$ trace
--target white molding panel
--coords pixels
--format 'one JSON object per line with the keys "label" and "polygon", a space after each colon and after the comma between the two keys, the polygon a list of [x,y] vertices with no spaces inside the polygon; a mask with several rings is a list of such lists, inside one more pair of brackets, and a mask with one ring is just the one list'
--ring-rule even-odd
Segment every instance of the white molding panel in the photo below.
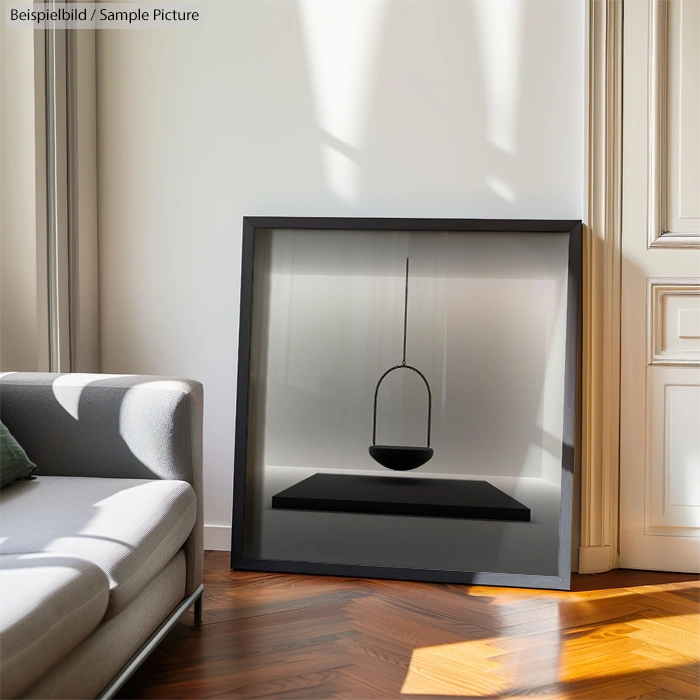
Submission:
{"label": "white molding panel", "polygon": [[666,94],[667,70],[667,0],[649,0],[649,42],[648,65],[648,174],[648,206],[647,217],[649,246],[661,245],[661,237],[665,233],[666,177],[666,112],[667,98]]}
{"label": "white molding panel", "polygon": [[697,427],[700,414],[700,369],[676,368],[649,368],[647,404],[648,410],[648,444],[646,478],[645,534],[699,537],[700,533],[700,432]]}
{"label": "white molding panel", "polygon": [[700,135],[696,127],[700,120],[700,4],[695,0],[649,0],[648,102],[648,201],[647,224],[649,247],[700,248]]}
{"label": "white molding panel", "polygon": [[657,365],[683,365],[700,366],[700,333],[696,329],[700,312],[700,278],[649,278],[647,290],[647,334],[648,364]]}

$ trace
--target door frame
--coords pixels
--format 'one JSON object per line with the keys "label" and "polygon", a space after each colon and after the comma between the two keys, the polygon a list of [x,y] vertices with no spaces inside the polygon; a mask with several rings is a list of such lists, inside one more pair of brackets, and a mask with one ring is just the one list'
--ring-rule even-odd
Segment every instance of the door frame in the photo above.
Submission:
{"label": "door frame", "polygon": [[34,70],[36,169],[37,303],[38,370],[57,372],[99,372],[99,319],[97,195],[97,106],[96,33],[94,29],[60,29],[54,22],[34,31]]}
{"label": "door frame", "polygon": [[578,569],[581,574],[603,572],[619,566],[619,497],[621,294],[622,130],[622,76],[623,0],[587,0],[587,48],[586,171],[584,204],[582,400],[580,543]]}

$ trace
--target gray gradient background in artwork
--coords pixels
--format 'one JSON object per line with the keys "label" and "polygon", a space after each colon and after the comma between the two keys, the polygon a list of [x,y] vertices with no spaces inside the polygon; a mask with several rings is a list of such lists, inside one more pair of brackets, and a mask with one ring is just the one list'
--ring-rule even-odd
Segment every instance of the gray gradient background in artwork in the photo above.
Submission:
{"label": "gray gradient background in artwork", "polygon": [[[557,234],[462,234],[434,232],[363,232],[280,230],[257,236],[251,363],[252,391],[248,499],[255,516],[246,538],[246,556],[393,566],[556,575],[563,401],[568,238]],[[373,390],[383,371],[401,360],[403,321],[403,276],[406,256],[411,257],[407,361],[425,373],[433,390],[433,460],[411,476],[485,477],[533,509],[532,524],[271,511],[269,498],[307,472],[359,470],[389,475],[369,457]],[[425,444],[426,394],[420,378],[396,372],[383,383],[378,408],[378,444]]]}

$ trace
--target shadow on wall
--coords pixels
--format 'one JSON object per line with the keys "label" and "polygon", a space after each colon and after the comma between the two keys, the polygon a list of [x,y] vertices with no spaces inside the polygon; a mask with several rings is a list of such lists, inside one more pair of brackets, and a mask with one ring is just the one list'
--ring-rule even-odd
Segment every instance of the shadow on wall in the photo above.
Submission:
{"label": "shadow on wall", "polygon": [[[560,46],[543,48],[538,40],[538,27],[553,25],[554,3],[519,0],[476,0],[472,2],[392,1],[323,4],[317,0],[298,0],[318,123],[324,178],[329,191],[350,206],[395,203],[406,210],[406,181],[396,173],[410,174],[412,196],[418,199],[412,206],[441,210],[465,193],[497,201],[503,217],[509,208],[522,217],[541,215],[541,203],[527,191],[536,168],[544,196],[551,198],[567,180],[565,160],[542,162],[552,140],[565,142],[566,121],[550,97],[571,92],[561,65],[551,63],[552,51],[565,58],[568,49],[564,36]],[[572,158],[581,143],[570,144]],[[490,209],[480,202],[477,211]]]}
{"label": "shadow on wall", "polygon": [[[399,215],[450,215],[538,217],[562,200],[561,215],[572,215],[567,196],[573,179],[568,162],[579,163],[582,140],[570,140],[570,104],[582,101],[571,82],[570,36],[547,30],[547,41],[539,40],[543,28],[566,24],[570,4],[547,0],[400,1],[388,0],[243,2],[208,4],[206,39],[194,36],[182,52],[179,31],[157,39],[161,51],[153,51],[152,36],[129,39],[132,56],[122,56],[121,37],[105,37],[100,54],[114,46],[126,65],[112,68],[116,75],[142,74],[142,86],[128,80],[111,80],[104,101],[115,110],[102,109],[103,132],[135,139],[132,148],[111,155],[104,174],[121,179],[138,164],[128,160],[133,147],[144,148],[134,186],[142,178],[157,195],[168,194],[174,212],[190,216],[192,194],[217,208],[214,197],[243,202],[248,213],[329,213],[366,214],[379,209]],[[171,115],[164,129],[155,128],[160,115]],[[168,250],[161,251],[163,265],[171,256]]]}

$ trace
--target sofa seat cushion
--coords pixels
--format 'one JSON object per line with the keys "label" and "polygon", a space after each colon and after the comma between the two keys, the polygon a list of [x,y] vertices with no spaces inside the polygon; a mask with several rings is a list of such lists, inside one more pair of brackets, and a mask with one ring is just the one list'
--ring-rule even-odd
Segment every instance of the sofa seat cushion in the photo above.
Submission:
{"label": "sofa seat cushion", "polygon": [[54,554],[20,554],[0,556],[0,674],[0,698],[16,697],[71,652],[96,629],[103,618],[109,602],[109,581],[103,570],[93,563],[76,557]]}
{"label": "sofa seat cushion", "polygon": [[196,498],[193,488],[185,481],[48,476],[42,476],[33,481],[12,483],[0,492],[0,506],[2,510],[2,530],[0,540],[0,555],[36,552],[72,555],[90,561],[102,569],[109,579],[110,597],[105,619],[113,617],[123,610],[165,566],[182,546],[193,528],[196,515]]}

